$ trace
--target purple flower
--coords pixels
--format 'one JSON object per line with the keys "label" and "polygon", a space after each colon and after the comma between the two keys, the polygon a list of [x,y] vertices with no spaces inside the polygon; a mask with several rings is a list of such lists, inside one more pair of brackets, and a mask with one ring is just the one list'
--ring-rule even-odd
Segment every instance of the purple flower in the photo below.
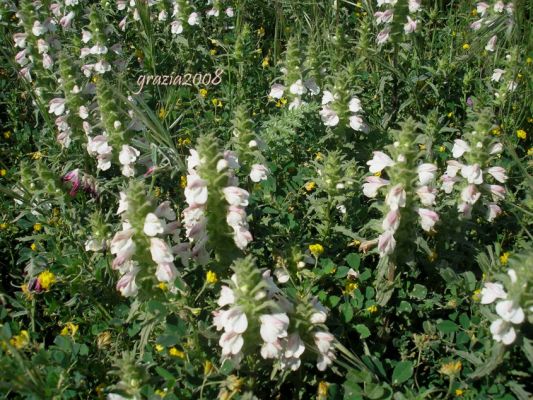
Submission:
{"label": "purple flower", "polygon": [[79,169],[76,169],[69,172],[63,177],[63,181],[66,182],[72,182],[72,186],[70,192],[68,193],[72,196],[75,196],[80,186],[80,176]]}

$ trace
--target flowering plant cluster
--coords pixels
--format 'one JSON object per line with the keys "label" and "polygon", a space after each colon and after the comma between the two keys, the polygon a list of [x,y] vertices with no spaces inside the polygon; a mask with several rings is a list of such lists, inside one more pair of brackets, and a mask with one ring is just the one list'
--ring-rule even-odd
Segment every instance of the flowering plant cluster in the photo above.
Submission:
{"label": "flowering plant cluster", "polygon": [[4,0],[0,2],[0,369],[0,397],[37,399],[337,399],[531,399],[533,302],[532,97],[533,54],[528,41],[532,36],[531,9],[526,1],[377,0],[324,2],[289,0],[269,2],[225,0]]}

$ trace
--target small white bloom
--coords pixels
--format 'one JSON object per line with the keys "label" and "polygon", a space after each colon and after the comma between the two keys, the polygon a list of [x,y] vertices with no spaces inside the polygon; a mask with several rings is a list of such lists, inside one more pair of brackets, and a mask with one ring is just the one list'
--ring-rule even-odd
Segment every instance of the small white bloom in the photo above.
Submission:
{"label": "small white bloom", "polygon": [[283,95],[285,88],[283,85],[279,84],[274,84],[271,88],[271,90],[269,94],[269,96],[275,99],[280,99]]}
{"label": "small white bloom", "polygon": [[260,164],[253,164],[252,167],[250,174],[250,179],[254,182],[259,182],[267,179],[268,177],[268,170],[264,165]]}
{"label": "small white bloom", "polygon": [[148,213],[145,218],[145,221],[143,230],[146,235],[153,237],[164,232],[164,223],[158,218],[156,214],[152,213]]}
{"label": "small white bloom", "polygon": [[373,159],[368,161],[366,164],[369,165],[369,172],[374,173],[381,172],[384,168],[393,166],[395,163],[388,155],[380,151],[373,151]]}
{"label": "small white bloom", "polygon": [[507,294],[504,289],[502,284],[498,283],[486,282],[481,292],[481,304],[489,304],[493,303],[497,299],[507,299]]}

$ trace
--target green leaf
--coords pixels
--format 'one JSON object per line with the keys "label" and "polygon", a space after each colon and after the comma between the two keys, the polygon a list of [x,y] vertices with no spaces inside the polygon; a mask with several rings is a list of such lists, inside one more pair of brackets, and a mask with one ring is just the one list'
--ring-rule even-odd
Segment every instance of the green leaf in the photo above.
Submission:
{"label": "green leaf", "polygon": [[355,270],[358,270],[360,263],[361,260],[359,255],[355,253],[351,253],[347,255],[345,259],[348,265]]}
{"label": "green leaf", "polygon": [[156,367],[155,369],[158,374],[164,379],[168,381],[174,381],[175,379],[173,375],[168,371],[165,369],[161,367]]}
{"label": "green leaf", "polygon": [[411,297],[418,298],[416,299],[422,300],[426,297],[427,293],[427,290],[425,286],[424,285],[416,284],[415,284],[412,291],[411,292]]}
{"label": "green leaf", "polygon": [[438,323],[437,325],[437,329],[443,333],[450,333],[457,332],[459,328],[459,326],[455,323],[449,320],[445,320],[443,321]]}
{"label": "green leaf", "polygon": [[344,303],[339,307],[344,317],[345,322],[349,322],[353,317],[353,308],[351,304],[349,303]]}
{"label": "green leaf", "polygon": [[371,334],[370,330],[363,324],[359,324],[355,326],[355,329],[359,332],[361,340],[362,339],[364,339],[370,336]]}
{"label": "green leaf", "polygon": [[397,363],[393,371],[392,380],[393,385],[397,385],[402,383],[408,380],[413,374],[413,365],[411,361],[402,361]]}
{"label": "green leaf", "polygon": [[412,307],[410,303],[406,301],[401,301],[399,306],[398,309],[399,312],[403,312],[408,313],[412,312]]}
{"label": "green leaf", "polygon": [[340,301],[340,297],[338,296],[330,296],[329,299],[329,303],[331,307],[335,307],[339,302]]}

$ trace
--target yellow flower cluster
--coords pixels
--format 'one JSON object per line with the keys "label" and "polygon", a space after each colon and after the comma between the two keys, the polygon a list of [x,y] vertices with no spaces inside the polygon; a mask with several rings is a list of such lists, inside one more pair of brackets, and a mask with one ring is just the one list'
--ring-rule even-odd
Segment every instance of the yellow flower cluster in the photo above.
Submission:
{"label": "yellow flower cluster", "polygon": [[316,188],[316,183],[314,181],[310,181],[305,184],[305,186],[304,186],[306,191],[310,192]]}
{"label": "yellow flower cluster", "polygon": [[56,278],[54,274],[50,271],[49,270],[45,270],[38,275],[38,278],[40,285],[42,289],[47,290],[56,282]]}
{"label": "yellow flower cluster", "polygon": [[455,362],[453,361],[442,365],[441,370],[440,368],[440,373],[447,376],[453,376],[458,375],[462,368],[462,364],[460,360]]}
{"label": "yellow flower cluster", "polygon": [[60,335],[65,336],[69,336],[74,337],[77,332],[79,328],[79,326],[78,325],[73,323],[74,322],[67,322],[60,332]]}
{"label": "yellow flower cluster", "polygon": [[378,310],[378,309],[377,305],[372,305],[366,308],[367,311],[372,314],[377,312]]}
{"label": "yellow flower cluster", "polygon": [[309,245],[309,249],[311,253],[314,257],[318,257],[322,254],[324,253],[324,247],[320,244],[316,243],[318,244],[313,244]]}
{"label": "yellow flower cluster", "polygon": [[30,340],[29,334],[27,330],[21,330],[19,334],[14,336],[10,339],[10,344],[18,350],[19,350],[25,347],[29,344],[29,338]]}
{"label": "yellow flower cluster", "polygon": [[209,284],[215,284],[218,280],[218,278],[216,272],[209,270],[206,274],[206,282]]}
{"label": "yellow flower cluster", "polygon": [[503,265],[507,265],[510,254],[509,252],[504,252],[500,257],[500,263]]}
{"label": "yellow flower cluster", "polygon": [[519,129],[516,133],[518,138],[523,140],[527,139],[527,132],[525,130]]}
{"label": "yellow flower cluster", "polygon": [[179,350],[175,347],[171,347],[169,350],[169,355],[171,356],[180,358],[185,359],[185,354],[183,351]]}

